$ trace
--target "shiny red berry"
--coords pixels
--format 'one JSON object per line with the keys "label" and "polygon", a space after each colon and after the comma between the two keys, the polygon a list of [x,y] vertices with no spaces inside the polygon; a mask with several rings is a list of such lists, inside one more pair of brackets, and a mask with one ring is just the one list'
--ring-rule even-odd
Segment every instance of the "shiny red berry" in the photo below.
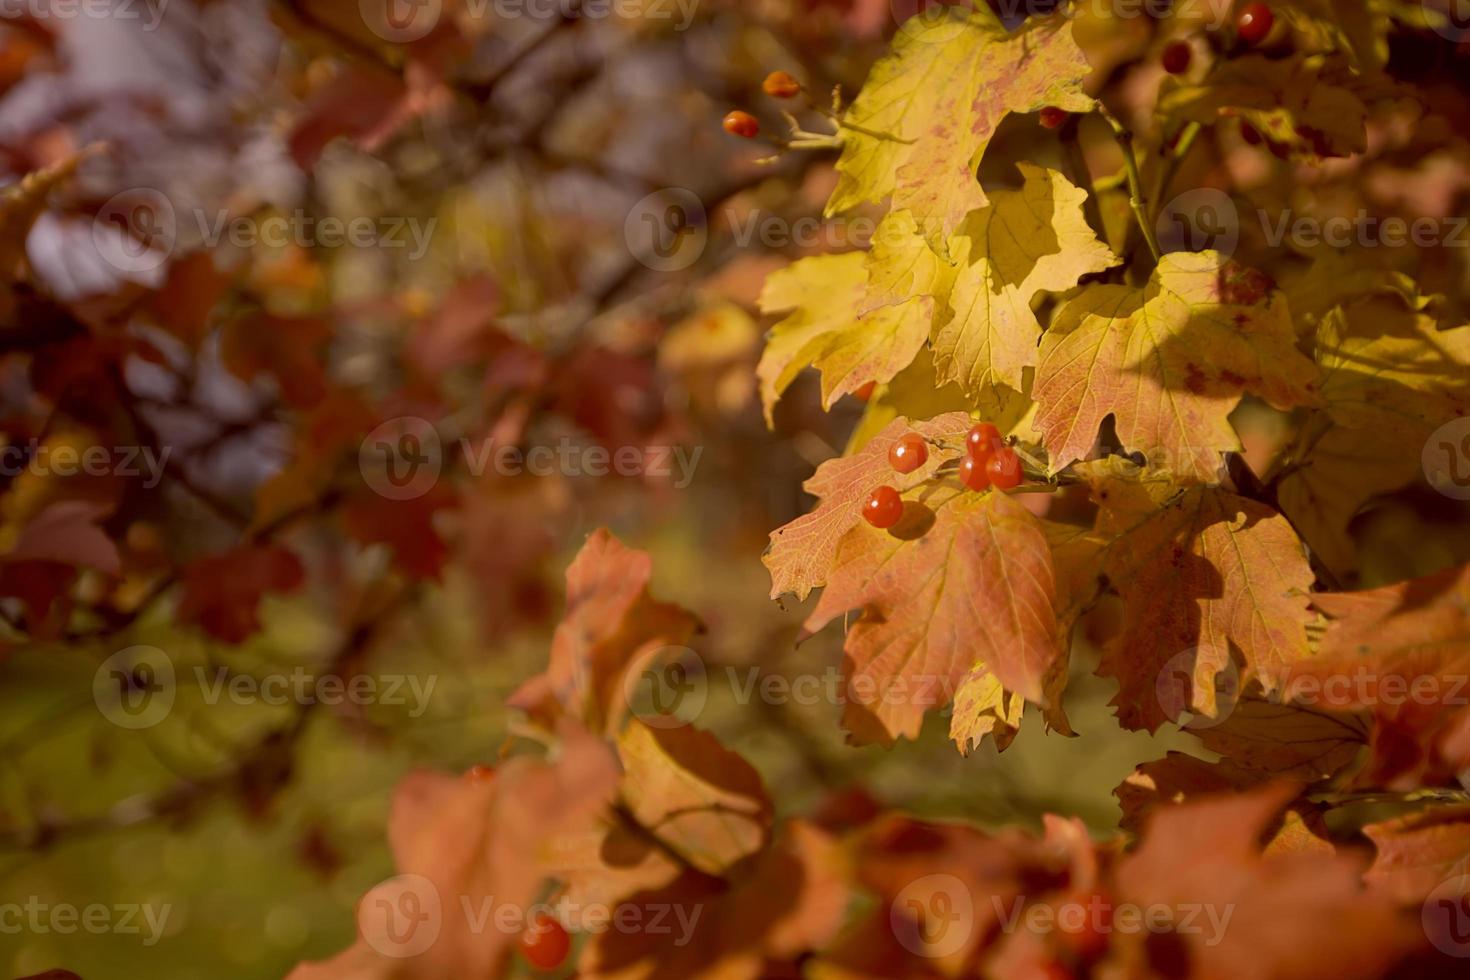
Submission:
{"label": "shiny red berry", "polygon": [[1002,490],[1009,490],[1021,484],[1024,475],[1021,460],[1014,450],[1007,447],[1002,447],[992,454],[985,464],[985,471],[992,486]]}
{"label": "shiny red berry", "polygon": [[765,93],[773,98],[786,99],[793,98],[800,92],[802,87],[795,77],[784,71],[773,71],[763,80],[762,88]]}
{"label": "shiny red berry", "polygon": [[494,780],[495,772],[494,767],[482,764],[477,764],[466,770],[463,775],[464,781],[475,783],[488,783]]}
{"label": "shiny red berry", "polygon": [[994,425],[987,422],[981,422],[973,426],[966,435],[966,450],[969,455],[982,460],[1004,444],[1003,440],[999,431]]}
{"label": "shiny red berry", "polygon": [[916,433],[910,432],[899,438],[890,449],[888,456],[891,467],[900,474],[910,474],[925,464],[928,457],[928,447],[924,439]]}
{"label": "shiny red berry", "polygon": [[1274,13],[1266,3],[1254,2],[1246,5],[1237,18],[1237,32],[1241,41],[1250,46],[1259,45],[1269,34],[1274,24]]}
{"label": "shiny red berry", "polygon": [[758,122],[754,116],[741,110],[733,110],[726,115],[723,120],[723,127],[727,133],[744,138],[750,139],[757,136],[760,128]]}
{"label": "shiny red berry", "polygon": [[528,921],[519,938],[519,948],[526,961],[539,971],[550,971],[559,968],[565,961],[570,949],[570,938],[565,928],[550,914],[542,912],[533,915]]}
{"label": "shiny red berry", "polygon": [[961,482],[968,488],[975,491],[983,491],[988,489],[990,485],[990,479],[986,469],[986,461],[967,454],[960,464],[959,475]]}
{"label": "shiny red berry", "polygon": [[903,512],[903,503],[897,490],[891,486],[883,485],[873,490],[866,502],[863,511],[863,517],[873,527],[883,529],[891,527],[899,521]]}
{"label": "shiny red berry", "polygon": [[1040,112],[1040,122],[1043,127],[1054,130],[1059,128],[1066,122],[1070,115],[1067,111],[1054,106],[1046,106]]}
{"label": "shiny red berry", "polygon": [[1185,73],[1189,68],[1192,61],[1192,48],[1187,41],[1179,40],[1170,43],[1164,49],[1161,60],[1163,68],[1171,75],[1179,75]]}

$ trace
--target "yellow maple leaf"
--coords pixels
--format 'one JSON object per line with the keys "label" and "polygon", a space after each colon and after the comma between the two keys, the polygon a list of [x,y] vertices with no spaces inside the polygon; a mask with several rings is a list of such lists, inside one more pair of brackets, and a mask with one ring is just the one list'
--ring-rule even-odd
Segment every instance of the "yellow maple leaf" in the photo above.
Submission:
{"label": "yellow maple leaf", "polygon": [[1007,114],[1035,112],[1048,105],[1075,112],[1090,112],[1095,102],[1083,91],[1082,81],[1092,70],[1072,36],[1071,24],[1062,17],[1034,18],[1013,35],[983,5],[976,9],[936,8],[908,20],[896,36],[891,53],[878,62],[842,122],[843,151],[837,166],[840,180],[825,208],[828,215],[891,196],[894,210],[911,210],[929,243],[939,250],[967,213],[988,203],[976,177],[976,164]]}
{"label": "yellow maple leaf", "polygon": [[[915,239],[902,228],[913,220],[901,211],[888,216],[875,232],[874,251],[809,257],[768,276],[759,301],[763,314],[792,311],[771,330],[757,370],[767,425],[772,423],[775,403],[804,367],[811,366],[821,370],[822,406],[829,407],[840,396],[854,391],[869,382],[887,382],[912,361],[928,338],[936,301],[930,295],[909,295],[901,282],[912,279],[918,256],[907,256],[905,243]],[[869,265],[886,272],[875,290],[870,290]],[[907,278],[895,269],[910,269]],[[936,267],[925,265],[923,271],[938,271]]]}
{"label": "yellow maple leaf", "polygon": [[1224,453],[1240,448],[1227,417],[1247,391],[1280,409],[1316,403],[1317,366],[1297,350],[1295,333],[1286,302],[1261,273],[1243,268],[1215,252],[1166,254],[1145,289],[1092,284],[1061,308],[1042,341],[1033,396],[1039,406],[1035,426],[1043,434],[1053,472],[1087,455],[1106,416],[1112,415],[1123,447],[1145,454],[1153,466],[1170,469],[1178,477],[1214,482]]}
{"label": "yellow maple leaf", "polygon": [[1103,271],[1120,260],[1096,238],[1081,212],[1087,194],[1055,171],[1021,161],[1022,188],[994,193],[990,205],[971,213],[961,225],[950,248],[959,265],[949,299],[950,314],[934,333],[935,366],[940,380],[956,382],[969,394],[996,383],[1021,391],[1024,369],[1036,364],[1041,327],[1030,305],[1037,292],[1071,289],[1082,275]]}

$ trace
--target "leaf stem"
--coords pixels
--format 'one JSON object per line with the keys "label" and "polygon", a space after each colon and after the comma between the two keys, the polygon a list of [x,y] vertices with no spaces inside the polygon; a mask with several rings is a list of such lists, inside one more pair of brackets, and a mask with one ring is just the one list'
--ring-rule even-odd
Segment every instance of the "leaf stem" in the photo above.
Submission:
{"label": "leaf stem", "polygon": [[1123,155],[1130,196],[1130,205],[1144,237],[1156,262],[1161,258],[1162,254],[1148,210],[1148,201],[1143,191],[1138,164],[1133,145],[1133,134],[1099,101],[1097,110],[1112,129]]}

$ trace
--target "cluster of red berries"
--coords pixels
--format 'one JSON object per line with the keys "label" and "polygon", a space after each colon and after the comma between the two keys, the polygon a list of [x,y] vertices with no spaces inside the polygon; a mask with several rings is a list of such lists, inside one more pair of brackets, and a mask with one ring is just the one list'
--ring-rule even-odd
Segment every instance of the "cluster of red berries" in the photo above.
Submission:
{"label": "cluster of red berries", "polygon": [[[1246,46],[1253,47],[1262,43],[1270,34],[1275,22],[1274,13],[1268,4],[1261,2],[1253,2],[1245,5],[1236,19],[1236,37]],[[1188,71],[1193,59],[1193,48],[1187,40],[1175,40],[1166,45],[1162,53],[1161,64],[1165,71],[1172,75],[1181,75]],[[1040,122],[1043,127],[1054,130],[1060,128],[1070,117],[1070,113],[1058,107],[1048,106],[1040,111]]]}
{"label": "cluster of red berries", "polygon": [[[762,90],[766,95],[779,99],[790,99],[796,97],[802,90],[802,85],[794,76],[784,71],[773,71],[762,82]],[[742,138],[753,139],[759,134],[760,128],[758,120],[751,114],[742,110],[732,110],[723,118],[723,127],[726,132]]]}
{"label": "cluster of red berries", "polygon": [[982,491],[992,487],[1002,490],[1008,490],[1020,485],[1023,479],[1022,463],[1015,450],[1007,446],[995,425],[983,422],[972,427],[966,435],[966,454],[961,463],[959,474],[962,483],[972,490]]}
{"label": "cluster of red berries", "polygon": [[[1015,450],[1006,445],[998,429],[990,423],[982,422],[972,427],[966,435],[966,451],[959,470],[960,481],[971,490],[982,491],[992,488],[1008,490],[1020,485],[1024,475],[1021,461]],[[873,527],[884,529],[894,526],[903,515],[903,502],[897,490],[889,485],[881,485],[871,492],[863,508],[863,517]],[[929,455],[928,443],[918,433],[910,432],[900,437],[890,448],[888,456],[890,465],[895,472],[902,474],[912,473],[924,465]]]}

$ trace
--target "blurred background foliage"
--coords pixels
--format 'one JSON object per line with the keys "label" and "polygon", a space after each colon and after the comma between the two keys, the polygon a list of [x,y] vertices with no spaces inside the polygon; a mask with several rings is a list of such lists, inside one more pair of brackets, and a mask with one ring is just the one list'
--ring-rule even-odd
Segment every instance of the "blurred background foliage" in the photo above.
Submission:
{"label": "blurred background foliage", "polygon": [[[8,204],[7,258],[28,261],[6,304],[40,303],[40,313],[7,319],[0,373],[7,441],[172,447],[172,466],[155,488],[109,478],[19,475],[0,486],[0,533],[9,545],[50,502],[96,501],[119,564],[112,575],[78,561],[54,582],[35,565],[9,571],[0,634],[0,894],[9,902],[167,904],[171,913],[156,945],[137,935],[0,934],[0,971],[19,977],[61,965],[89,978],[274,977],[350,942],[356,899],[392,870],[383,834],[391,786],[414,765],[459,769],[498,758],[510,726],[504,696],[541,665],[563,600],[561,570],[590,530],[602,525],[655,556],[655,594],[699,612],[711,700],[700,720],[759,768],[781,806],[795,811],[870,796],[926,816],[1036,825],[1043,810],[1080,816],[1100,836],[1116,829],[1114,785],[1178,740],[1118,732],[1086,642],[1075,653],[1067,711],[1086,741],[1044,734],[1033,716],[1010,751],[957,755],[936,715],[919,740],[889,749],[845,747],[836,704],[739,704],[725,668],[792,677],[837,669],[841,640],[835,629],[797,645],[803,609],[771,602],[760,555],[769,531],[807,508],[800,481],[888,410],[884,392],[820,413],[810,378],[788,396],[769,432],[754,397],[754,367],[764,326],[753,313],[763,275],[805,252],[858,247],[847,224],[817,221],[833,179],[831,153],[783,154],[724,135],[718,119],[740,105],[781,133],[778,107],[760,94],[760,79],[778,67],[801,76],[821,107],[834,85],[851,97],[911,3],[864,0],[700,0],[686,26],[658,16],[534,18],[450,3],[429,35],[403,45],[376,36],[354,2],[170,1],[125,16],[19,17],[0,26],[0,150],[11,179],[52,166],[68,176]],[[656,477],[447,475],[453,501],[396,508],[361,496],[356,444],[370,423],[412,413],[445,430],[517,444],[698,447],[702,455],[687,488]],[[93,680],[108,657],[137,644],[164,650],[182,677],[201,669],[260,678],[292,669],[350,677],[407,674],[434,686],[424,705],[207,704],[199,685],[179,683],[174,708],[157,726],[126,731],[98,711]],[[1399,580],[1466,552],[1466,527],[1411,493],[1376,508],[1355,527],[1373,580]],[[260,629],[235,644],[176,615],[181,586],[240,604],[238,564],[190,564],[267,537],[301,558],[306,587],[257,598]],[[208,243],[205,232],[221,214],[255,223],[298,213],[432,226],[421,256],[406,248]],[[141,188],[168,200],[177,219],[168,263],[118,269],[93,227],[106,201]],[[675,187],[703,202],[702,249],[686,268],[664,272],[639,260],[638,202]],[[1100,25],[1083,18],[1079,30],[1104,75],[1159,45],[1165,29],[1146,19]],[[1063,152],[1036,127],[1008,126],[1000,136],[1042,163]],[[823,230],[805,245],[743,238],[742,228],[788,227],[800,217]],[[1275,431],[1269,411],[1247,405],[1238,420],[1264,454]],[[1097,174],[1116,169],[1108,138],[1082,141]],[[1237,167],[1229,141],[1196,167]],[[1103,200],[1106,224],[1127,206],[1116,192]],[[1452,267],[1425,288],[1457,284],[1466,270]],[[1102,636],[1108,608],[1085,631]]]}

